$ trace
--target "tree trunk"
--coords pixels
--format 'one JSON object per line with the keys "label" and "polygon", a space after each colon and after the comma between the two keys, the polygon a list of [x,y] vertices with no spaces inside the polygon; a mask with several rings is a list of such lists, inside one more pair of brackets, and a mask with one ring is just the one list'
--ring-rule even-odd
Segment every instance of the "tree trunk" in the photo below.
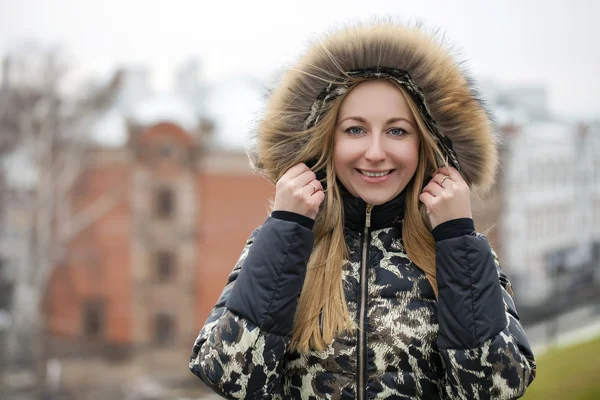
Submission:
{"label": "tree trunk", "polygon": [[12,308],[12,323],[7,333],[4,352],[3,387],[11,391],[28,390],[36,390],[43,386],[43,371],[44,371],[42,326],[39,309],[40,303],[39,292],[31,285],[18,285],[14,288]]}
{"label": "tree trunk", "polygon": [[8,350],[6,353],[11,364],[31,363],[36,360],[35,348],[39,348],[40,337],[37,334],[41,325],[39,319],[39,294],[36,289],[29,285],[18,285],[14,288],[12,308],[12,323],[8,332],[7,341]]}

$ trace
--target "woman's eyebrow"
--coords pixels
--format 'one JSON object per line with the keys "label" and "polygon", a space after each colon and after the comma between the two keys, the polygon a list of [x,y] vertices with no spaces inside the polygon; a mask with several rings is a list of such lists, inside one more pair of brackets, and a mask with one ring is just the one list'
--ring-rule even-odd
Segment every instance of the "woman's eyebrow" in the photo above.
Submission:
{"label": "woman's eyebrow", "polygon": [[367,123],[366,119],[363,118],[359,116],[349,116],[339,121],[338,124],[340,124],[345,121],[348,120],[354,120],[363,123]]}
{"label": "woman's eyebrow", "polygon": [[[407,118],[403,117],[392,117],[386,121],[386,125],[396,122],[400,121],[404,121],[414,126],[413,122]],[[339,121],[338,124],[340,124],[348,120],[354,120],[363,123],[367,124],[367,120],[365,118],[358,116],[349,116]]]}
{"label": "woman's eyebrow", "polygon": [[386,125],[396,122],[400,121],[404,121],[414,126],[414,124],[410,119],[403,117],[393,117],[395,118],[391,118],[386,121]]}

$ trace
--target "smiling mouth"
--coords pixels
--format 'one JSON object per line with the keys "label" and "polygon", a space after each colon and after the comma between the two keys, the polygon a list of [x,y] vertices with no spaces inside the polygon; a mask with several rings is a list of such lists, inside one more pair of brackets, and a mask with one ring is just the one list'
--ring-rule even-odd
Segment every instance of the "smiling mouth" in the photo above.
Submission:
{"label": "smiling mouth", "polygon": [[357,171],[361,173],[363,175],[369,177],[383,177],[388,175],[394,171],[395,170],[392,170],[377,172],[364,171],[364,170],[357,169]]}

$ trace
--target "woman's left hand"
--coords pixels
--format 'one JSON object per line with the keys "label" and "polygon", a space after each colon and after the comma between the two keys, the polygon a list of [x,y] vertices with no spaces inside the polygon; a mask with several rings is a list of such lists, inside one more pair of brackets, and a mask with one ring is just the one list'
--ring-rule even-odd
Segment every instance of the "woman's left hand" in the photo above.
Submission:
{"label": "woman's left hand", "polygon": [[470,188],[457,170],[452,167],[444,167],[436,171],[432,179],[423,190],[419,198],[425,205],[431,222],[432,229],[436,227],[440,224],[454,219],[463,218],[472,218],[470,196]]}

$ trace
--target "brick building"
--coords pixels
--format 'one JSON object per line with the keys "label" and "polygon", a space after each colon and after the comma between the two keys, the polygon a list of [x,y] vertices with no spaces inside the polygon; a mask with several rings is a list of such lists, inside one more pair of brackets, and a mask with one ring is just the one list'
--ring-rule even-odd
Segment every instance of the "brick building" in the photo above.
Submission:
{"label": "brick building", "polygon": [[148,376],[166,385],[191,379],[187,364],[193,341],[226,282],[248,236],[266,217],[273,186],[251,172],[245,153],[204,149],[195,136],[170,123],[159,123],[149,127],[130,127],[128,144],[120,148],[98,148],[90,150],[85,171],[73,192],[72,207],[91,211],[98,202],[110,201],[112,206],[71,243],[65,263],[55,268],[43,306],[48,334],[47,357],[60,360],[63,386],[77,388],[78,393],[85,388],[98,388],[99,381],[108,387],[121,385]]}

